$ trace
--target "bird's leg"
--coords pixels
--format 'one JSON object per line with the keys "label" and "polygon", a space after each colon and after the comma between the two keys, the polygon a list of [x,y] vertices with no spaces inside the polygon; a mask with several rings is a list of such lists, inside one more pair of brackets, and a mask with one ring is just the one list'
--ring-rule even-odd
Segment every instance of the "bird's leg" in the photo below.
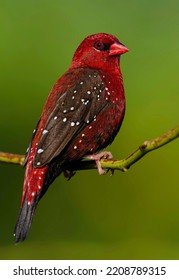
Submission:
{"label": "bird's leg", "polygon": [[68,170],[64,170],[63,173],[65,178],[67,178],[68,182],[76,173],[76,172]]}
{"label": "bird's leg", "polygon": [[104,151],[97,154],[87,155],[83,158],[86,159],[94,160],[96,163],[98,171],[99,174],[102,175],[106,174],[107,171],[103,170],[105,169],[102,169],[100,161],[102,159],[112,159],[113,157],[111,152]]}

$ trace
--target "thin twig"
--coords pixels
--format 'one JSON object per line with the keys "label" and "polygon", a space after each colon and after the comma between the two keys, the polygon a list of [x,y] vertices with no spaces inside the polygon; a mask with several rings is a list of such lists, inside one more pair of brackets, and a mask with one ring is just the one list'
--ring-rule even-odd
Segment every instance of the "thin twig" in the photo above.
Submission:
{"label": "thin twig", "polygon": [[18,164],[23,165],[24,159],[24,155],[13,154],[11,153],[0,152],[0,162],[7,163]]}
{"label": "thin twig", "polygon": [[[163,146],[167,144],[175,139],[179,137],[179,126],[178,126],[173,129],[169,131],[161,136],[152,140],[146,141],[141,145],[140,144],[139,148],[127,157],[121,160],[116,160],[102,159],[100,160],[101,166],[102,168],[107,169],[114,170],[127,171],[130,167],[131,166],[149,152],[150,152]],[[8,163],[17,164],[23,165],[24,159],[24,155],[20,155],[2,152],[0,152],[0,162]],[[97,168],[95,162],[90,160],[80,160],[82,161],[75,162],[70,165],[69,168],[70,171],[82,170],[91,169],[95,169]]]}

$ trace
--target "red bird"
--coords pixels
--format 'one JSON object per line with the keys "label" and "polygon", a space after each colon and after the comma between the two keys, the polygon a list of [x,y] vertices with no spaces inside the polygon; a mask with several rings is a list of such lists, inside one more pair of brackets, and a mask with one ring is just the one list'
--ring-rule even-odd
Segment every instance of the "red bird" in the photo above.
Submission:
{"label": "red bird", "polygon": [[26,168],[20,212],[17,221],[14,234],[16,243],[24,240],[28,233],[36,207],[38,203],[56,177],[67,170],[70,163],[84,159],[86,157],[95,160],[100,174],[104,173],[99,162],[104,153],[95,154],[108,145],[112,143],[122,123],[125,111],[125,100],[123,84],[123,80],[119,65],[119,60],[120,56],[129,50],[115,37],[111,35],[102,33],[89,36],[83,40],[74,54],[70,68],[57,81],[51,91],[46,102],[40,119],[35,130],[29,147],[27,153],[25,161]]}

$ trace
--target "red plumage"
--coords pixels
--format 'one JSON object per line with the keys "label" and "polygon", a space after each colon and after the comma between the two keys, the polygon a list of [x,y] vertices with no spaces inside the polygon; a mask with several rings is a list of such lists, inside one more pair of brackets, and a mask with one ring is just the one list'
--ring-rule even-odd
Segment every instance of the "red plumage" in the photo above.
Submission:
{"label": "red plumage", "polygon": [[62,172],[68,169],[70,163],[81,160],[85,157],[89,156],[97,162],[99,171],[101,172],[98,157],[94,154],[109,145],[114,139],[121,125],[125,111],[125,100],[122,76],[119,65],[119,56],[129,50],[115,37],[104,33],[100,33],[88,37],[80,44],[75,53],[70,67],[66,73],[59,78],[50,93],[44,107],[41,117],[33,134],[32,140],[27,153],[25,162],[26,168],[20,212],[15,228],[15,242],[23,241],[27,235],[32,221],[33,215],[39,201],[55,178]]}

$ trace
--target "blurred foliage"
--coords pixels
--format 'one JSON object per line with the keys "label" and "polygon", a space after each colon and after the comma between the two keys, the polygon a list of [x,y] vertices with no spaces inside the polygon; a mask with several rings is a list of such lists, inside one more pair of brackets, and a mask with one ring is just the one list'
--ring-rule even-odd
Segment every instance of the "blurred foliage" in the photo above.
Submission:
{"label": "blurred foliage", "polygon": [[[26,1],[0,0],[0,33],[1,37],[0,52],[0,150],[22,154],[26,149],[33,129],[37,122],[48,94],[55,81],[68,67],[75,49],[85,36],[102,31],[116,35],[131,51],[121,58],[121,67],[123,72],[127,102],[126,116],[120,132],[114,142],[109,148],[117,159],[123,158],[145,140],[159,136],[179,123],[179,114],[178,108],[179,100],[178,74],[179,52],[179,39],[178,35],[179,19],[179,2],[175,0],[165,0],[147,1],[137,0],[115,1],[95,0],[88,1],[50,0]],[[22,188],[24,170],[19,166],[0,164],[1,191],[0,202],[1,207],[0,216],[1,223],[0,234],[0,259],[179,259],[179,177],[178,166],[179,144],[177,140],[146,156],[126,173],[116,172],[114,176],[99,176],[96,171],[80,171],[69,183],[61,176],[55,181],[38,207],[28,239],[23,243],[15,247],[13,239],[13,228],[18,214]]]}

